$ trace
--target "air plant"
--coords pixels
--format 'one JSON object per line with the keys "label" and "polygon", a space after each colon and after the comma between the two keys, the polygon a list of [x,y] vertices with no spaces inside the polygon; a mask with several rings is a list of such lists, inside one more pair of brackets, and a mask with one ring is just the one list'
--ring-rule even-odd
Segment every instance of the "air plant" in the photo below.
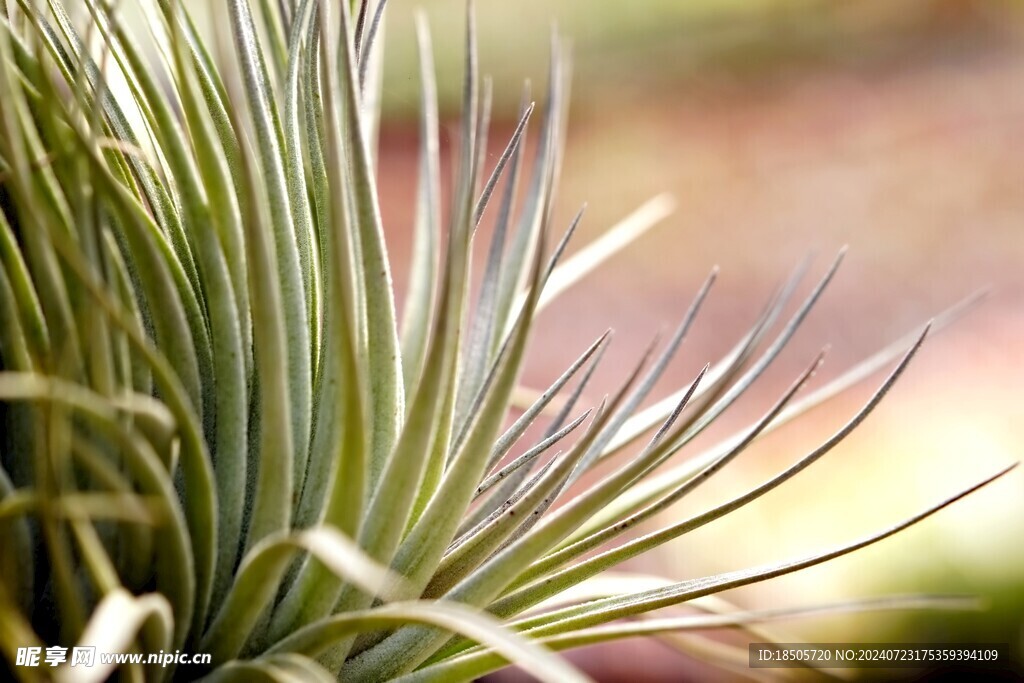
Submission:
{"label": "air plant", "polygon": [[[611,337],[601,335],[536,399],[518,406],[517,381],[537,311],[666,214],[667,200],[659,198],[560,263],[580,214],[556,242],[552,217],[567,110],[567,57],[556,37],[534,159],[525,157],[527,130],[538,116],[527,92],[515,130],[493,168],[485,168],[491,92],[479,76],[471,7],[457,173],[443,228],[436,92],[427,20],[417,20],[422,90],[421,149],[410,282],[399,323],[374,174],[383,2],[212,2],[222,41],[206,40],[177,0],[142,0],[143,22],[129,28],[108,0],[85,0],[74,17],[60,0],[6,2],[0,20],[0,310],[0,644],[11,675],[24,680],[104,680],[117,666],[125,680],[464,681],[514,662],[544,681],[585,679],[552,651],[638,635],[747,624],[832,609],[964,608],[963,599],[919,596],[760,612],[737,611],[711,595],[827,561],[893,535],[1003,475],[1005,470],[886,530],[799,560],[694,579],[643,581],[606,570],[734,511],[777,487],[831,450],[875,408],[917,352],[926,332],[916,332],[797,399],[823,358],[817,356],[760,419],[715,448],[695,454],[686,446],[756,381],[794,335],[832,277],[840,259],[780,326],[805,271],[802,267],[773,295],[748,333],[677,392],[647,406],[654,386],[691,328],[715,278],[713,271],[661,351],[650,350],[599,405],[585,405],[585,388]],[[736,458],[752,442],[845,388],[895,364],[866,405],[822,445],[761,486],[704,513],[640,535],[635,533]],[[93,668],[18,666],[17,648],[78,645],[114,652],[208,654],[210,662],[97,662]],[[494,227],[479,293],[469,287],[473,236],[487,211]],[[680,604],[698,611],[670,618],[623,620]],[[538,442],[519,445],[534,424],[544,430]],[[935,319],[933,330],[956,317],[962,305]]]}

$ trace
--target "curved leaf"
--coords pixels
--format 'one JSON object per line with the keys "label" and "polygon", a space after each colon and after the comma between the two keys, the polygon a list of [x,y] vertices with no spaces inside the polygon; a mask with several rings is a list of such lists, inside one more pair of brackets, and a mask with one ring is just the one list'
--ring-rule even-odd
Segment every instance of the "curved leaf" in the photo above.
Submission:
{"label": "curved leaf", "polygon": [[427,624],[460,633],[485,645],[540,680],[553,683],[584,682],[589,680],[561,659],[507,630],[493,618],[461,605],[439,601],[400,602],[364,611],[340,614],[304,628],[277,645],[270,652],[293,652],[314,657],[328,649],[333,643],[355,634],[385,627],[414,623]]}

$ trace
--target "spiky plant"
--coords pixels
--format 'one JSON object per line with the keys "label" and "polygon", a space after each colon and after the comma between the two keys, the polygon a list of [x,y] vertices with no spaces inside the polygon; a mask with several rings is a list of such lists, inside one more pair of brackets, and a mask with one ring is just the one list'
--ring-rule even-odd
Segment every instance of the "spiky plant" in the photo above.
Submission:
{"label": "spiky plant", "polygon": [[[0,476],[0,642],[11,673],[21,679],[104,680],[116,665],[18,667],[17,647],[87,644],[106,652],[210,654],[210,665],[121,665],[124,680],[465,680],[514,662],[544,680],[571,681],[583,677],[549,651],[642,634],[745,624],[803,611],[733,612],[702,597],[817,564],[888,537],[983,486],[1002,472],[878,534],[796,561],[683,581],[593,580],[617,564],[721,517],[775,488],[828,452],[872,410],[904,370],[925,336],[915,333],[794,402],[821,361],[819,355],[759,421],[721,446],[683,459],[678,454],[752,384],[790,340],[834,273],[838,260],[772,340],[768,339],[803,274],[801,269],[773,296],[749,333],[677,393],[639,410],[690,328],[715,276],[709,277],[659,356],[650,351],[610,397],[587,409],[576,405],[609,340],[604,334],[510,424],[517,381],[535,314],[561,291],[664,215],[665,200],[657,200],[561,265],[557,264],[579,216],[553,249],[551,219],[566,117],[566,59],[556,39],[536,157],[529,169],[522,150],[533,107],[525,97],[520,121],[494,169],[484,169],[490,91],[479,87],[471,11],[458,168],[446,231],[442,226],[437,107],[427,23],[418,21],[422,87],[421,151],[413,262],[399,326],[374,173],[382,2],[212,2],[221,42],[207,42],[177,0],[143,0],[144,19],[133,32],[107,0],[85,0],[74,18],[60,1],[8,0],[0,24],[0,338],[3,435]],[[901,357],[865,407],[825,443],[764,484],[721,506],[594,554],[686,496],[762,435]],[[488,208],[495,227],[478,297],[471,301],[469,270],[474,231]],[[918,597],[841,605],[837,609],[963,607],[963,601]],[[705,611],[671,619],[622,621],[676,604]],[[546,419],[542,439],[509,456],[532,424]],[[554,412],[551,399],[565,390],[569,395]],[[629,446],[656,428],[643,449]]]}

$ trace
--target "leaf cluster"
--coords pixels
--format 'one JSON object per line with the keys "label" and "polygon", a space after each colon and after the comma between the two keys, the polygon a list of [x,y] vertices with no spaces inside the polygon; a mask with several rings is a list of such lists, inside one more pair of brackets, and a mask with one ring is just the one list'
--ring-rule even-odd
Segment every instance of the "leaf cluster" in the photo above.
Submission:
{"label": "leaf cluster", "polygon": [[[823,359],[818,355],[756,422],[718,446],[684,458],[679,454],[759,378],[792,338],[837,270],[842,254],[803,300],[791,307],[805,267],[772,295],[747,334],[679,391],[650,404],[654,387],[695,323],[717,275],[713,270],[665,344],[653,346],[600,405],[584,405],[588,382],[612,338],[604,333],[516,415],[517,384],[537,312],[668,214],[672,201],[658,196],[568,259],[561,258],[583,212],[560,234],[552,219],[567,117],[569,58],[555,35],[543,108],[524,90],[519,122],[495,164],[487,168],[491,90],[479,73],[471,4],[459,152],[447,223],[443,223],[436,94],[429,29],[420,15],[421,148],[410,282],[399,321],[375,174],[384,2],[229,0],[212,8],[228,40],[210,43],[178,0],[143,0],[143,25],[129,28],[110,0],[84,0],[77,19],[60,0],[5,2],[0,20],[0,413],[0,650],[13,663],[15,649],[39,643],[94,644],[107,651],[210,653],[208,668],[123,665],[125,680],[467,680],[513,662],[545,681],[584,680],[550,651],[637,635],[728,627],[828,610],[972,607],[970,601],[914,596],[831,606],[744,613],[708,596],[820,563],[882,540],[987,484],[1003,471],[886,530],[806,558],[695,579],[639,584],[608,570],[758,499],[827,454],[876,407],[916,354],[929,328],[898,341],[823,386],[802,392]],[[634,536],[769,432],[887,365],[892,367],[867,404],[827,441],[760,486],[694,517]],[[474,237],[487,211],[494,226],[479,290],[470,287]],[[672,605],[696,608],[684,617],[623,621]],[[933,328],[955,319],[966,304],[938,317]],[[113,667],[95,667],[88,680],[104,680]],[[55,670],[58,681],[82,674],[64,666]],[[526,154],[528,132],[538,137],[532,160]],[[526,441],[532,425],[544,426],[540,440]],[[21,667],[13,674],[34,681],[38,672]]]}

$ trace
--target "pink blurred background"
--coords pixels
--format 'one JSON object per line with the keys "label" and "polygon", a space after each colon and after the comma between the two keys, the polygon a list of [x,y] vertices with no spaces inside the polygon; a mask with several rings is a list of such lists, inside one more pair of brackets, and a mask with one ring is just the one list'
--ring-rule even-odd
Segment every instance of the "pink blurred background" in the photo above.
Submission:
{"label": "pink blurred background", "polygon": [[[479,0],[482,68],[496,76],[492,164],[511,132],[521,78],[545,79],[547,25],[554,18],[574,43],[577,69],[556,225],[564,227],[583,201],[590,205],[574,250],[652,196],[667,190],[679,201],[676,214],[551,306],[541,317],[523,384],[543,388],[605,328],[614,326],[617,335],[587,397],[593,402],[620,381],[655,332],[675,325],[710,268],[718,263],[722,273],[695,329],[655,394],[658,399],[689,381],[705,362],[717,360],[743,334],[779,282],[809,253],[816,256],[806,289],[844,243],[851,249],[838,276],[793,343],[754,388],[684,458],[757,418],[826,342],[832,348],[815,386],[978,289],[992,287],[987,301],[953,327],[933,337],[888,399],[846,442],[800,477],[739,512],[669,544],[632,568],[677,580],[805,555],[886,527],[1020,458],[1024,450],[1024,103],[1024,44],[1019,12],[1013,2],[775,2],[677,3],[501,3]],[[1018,472],[894,539],[825,565],[725,595],[743,607],[773,607],[864,596],[925,591],[980,594],[991,608],[983,614],[870,615],[795,621],[780,627],[795,640],[963,640],[1010,642],[1020,655],[1024,604],[1024,477]],[[404,291],[416,161],[416,67],[411,58],[411,5],[395,1],[391,6],[380,175],[398,291]],[[761,442],[662,520],[691,514],[758,484],[817,445],[855,411],[879,381],[880,375]],[[713,669],[656,642],[628,642],[572,655],[598,680],[743,680],[747,674]],[[459,82],[463,2],[428,1],[443,84]],[[451,126],[456,125],[457,98],[450,86],[444,103]],[[519,680],[513,671],[496,679]]]}

